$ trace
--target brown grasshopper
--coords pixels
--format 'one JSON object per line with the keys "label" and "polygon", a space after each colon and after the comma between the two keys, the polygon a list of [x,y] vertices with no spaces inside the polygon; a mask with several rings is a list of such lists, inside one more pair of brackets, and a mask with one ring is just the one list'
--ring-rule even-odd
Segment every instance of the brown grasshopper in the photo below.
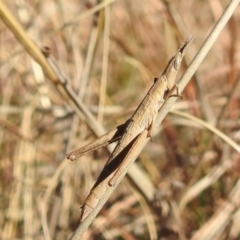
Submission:
{"label": "brown grasshopper", "polygon": [[[136,150],[134,146],[137,146],[138,141],[142,141],[142,133],[147,131],[147,137],[151,138],[154,125],[158,112],[162,104],[168,96],[174,96],[179,97],[178,93],[178,89],[175,83],[176,76],[180,67],[184,55],[187,48],[194,38],[191,37],[181,46],[174,57],[169,61],[167,66],[161,77],[155,78],[154,83],[130,119],[125,124],[121,125],[115,130],[109,132],[98,139],[94,142],[67,154],[67,158],[73,161],[86,153],[92,151],[118,140],[118,143],[106,164],[97,181],[91,190],[81,209],[81,214],[80,221],[83,221],[91,212],[95,208],[108,187],[112,187],[114,185],[128,165],[132,164],[132,158],[129,158],[129,152]],[[177,94],[170,95],[175,87],[177,90]]]}

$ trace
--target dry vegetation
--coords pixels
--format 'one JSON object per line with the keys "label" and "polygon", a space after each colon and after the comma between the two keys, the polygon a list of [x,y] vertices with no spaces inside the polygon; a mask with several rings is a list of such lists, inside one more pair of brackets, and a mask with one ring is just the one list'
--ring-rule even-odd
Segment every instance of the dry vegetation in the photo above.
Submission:
{"label": "dry vegetation", "polygon": [[[176,111],[166,117],[158,132],[148,144],[138,159],[137,164],[144,178],[137,178],[128,177],[123,180],[85,234],[82,239],[195,239],[240,239],[240,158],[239,154],[240,130],[239,112],[240,98],[239,74],[240,62],[240,8],[238,7],[227,25],[183,93],[183,100],[178,100],[174,107]],[[229,1],[225,0],[186,1],[180,0],[165,1],[151,0],[138,1],[116,0],[96,14],[93,10],[98,4],[94,1],[36,1],[4,1],[8,8],[30,37],[41,47],[48,46],[62,72],[87,109],[98,119],[99,124],[108,130],[126,121],[147,91],[155,77],[160,75],[169,59],[185,39],[192,34],[197,36],[188,50],[179,76],[182,74],[225,9]],[[0,189],[1,193],[0,206],[0,238],[4,240],[23,239],[67,239],[79,223],[80,208],[108,157],[109,153],[104,149],[85,156],[74,163],[65,159],[66,153],[91,141],[100,134],[98,124],[95,130],[80,112],[70,106],[69,96],[60,93],[57,85],[45,78],[39,65],[30,58],[27,52],[4,23],[0,21],[0,103]],[[220,132],[212,132],[209,126],[215,126]],[[144,187],[144,179],[148,180],[151,187]],[[189,114],[182,117],[181,113]],[[229,137],[225,139],[222,133]]]}

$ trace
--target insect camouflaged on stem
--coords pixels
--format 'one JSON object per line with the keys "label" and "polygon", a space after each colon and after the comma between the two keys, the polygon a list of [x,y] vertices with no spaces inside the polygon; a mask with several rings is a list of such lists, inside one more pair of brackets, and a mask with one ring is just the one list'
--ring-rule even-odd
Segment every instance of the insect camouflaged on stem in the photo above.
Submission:
{"label": "insect camouflaged on stem", "polygon": [[[123,132],[121,136],[117,135],[116,137],[116,132],[113,131],[108,134],[104,135],[102,139],[98,139],[99,146],[103,146],[115,140],[114,137],[115,136],[119,141],[101,173],[85,201],[81,209],[80,221],[83,221],[97,205],[100,200],[106,191],[106,189],[114,185],[126,168],[131,164],[133,160],[130,156],[132,151],[136,151],[135,147],[139,141],[142,141],[141,135],[144,131],[148,131],[147,137],[151,138],[154,125],[159,109],[167,96],[179,96],[178,93],[174,95],[171,95],[173,89],[177,88],[175,84],[176,77],[186,49],[192,41],[194,37],[191,37],[181,46],[176,54],[169,62],[161,77],[155,79],[152,86],[130,119],[125,123]],[[85,153],[97,149],[98,145],[96,143],[92,143],[78,150],[73,151],[67,155],[67,159],[74,160]],[[112,135],[112,139],[108,138]]]}

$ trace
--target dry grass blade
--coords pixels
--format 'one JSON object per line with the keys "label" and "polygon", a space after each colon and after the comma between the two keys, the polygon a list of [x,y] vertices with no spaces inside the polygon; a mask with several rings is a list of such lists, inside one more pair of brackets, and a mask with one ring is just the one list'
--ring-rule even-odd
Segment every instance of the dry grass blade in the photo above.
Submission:
{"label": "dry grass blade", "polygon": [[28,53],[40,64],[48,78],[55,83],[57,78],[54,72],[51,68],[47,62],[45,58],[39,49],[27,35],[20,24],[19,24],[10,12],[3,2],[0,2],[0,16],[3,21],[13,33],[18,40],[25,48]]}
{"label": "dry grass blade", "polygon": [[62,27],[55,29],[56,30],[52,32],[51,35],[56,33],[60,31],[58,30],[62,30],[70,26],[71,26],[84,18],[85,18],[92,15],[97,12],[98,12],[109,5],[115,2],[117,0],[107,0],[109,1],[105,1],[100,3],[94,7],[82,14],[81,14],[78,16],[73,20],[64,24]]}
{"label": "dry grass blade", "polygon": [[231,216],[234,211],[239,208],[240,202],[240,181],[239,179],[235,186],[231,191],[229,199],[218,208],[215,214],[201,229],[201,230],[197,231],[191,239],[192,240],[207,240],[220,239],[221,236],[224,230],[228,225],[231,220]]}
{"label": "dry grass blade", "polygon": [[240,154],[240,146],[230,138],[222,132],[213,126],[195,117],[185,113],[178,111],[174,110],[176,111],[172,111],[172,113],[176,113],[175,114],[183,117],[194,121],[196,123],[206,128],[211,131],[223,140],[228,144],[235,150]]}
{"label": "dry grass blade", "polygon": [[[182,212],[188,202],[189,202],[207,188],[212,185],[225,173],[232,167],[231,163],[226,162],[222,165],[217,167],[214,169],[207,175],[202,179],[198,181],[195,185],[191,186],[183,196],[179,205],[179,211]],[[189,119],[198,124],[213,132],[213,133],[224,141],[236,151],[240,154],[240,146],[230,138],[226,135],[214,127],[201,120],[196,118],[196,117],[190,115],[179,111],[173,111],[171,112],[179,116]]]}
{"label": "dry grass blade", "polygon": [[[80,118],[84,117],[88,121],[89,125],[94,131],[98,135],[103,135],[104,131],[100,124],[98,124],[96,120],[87,108],[78,98],[72,89],[67,82],[66,78],[62,74],[60,70],[51,60],[48,60],[52,63],[51,67],[48,62],[40,50],[29,37],[20,25],[9,11],[1,1],[0,3],[0,16],[4,22],[14,34],[18,40],[23,46],[30,55],[42,68],[44,72],[48,78],[56,87],[60,93],[73,107]],[[56,68],[52,68],[54,65]]]}

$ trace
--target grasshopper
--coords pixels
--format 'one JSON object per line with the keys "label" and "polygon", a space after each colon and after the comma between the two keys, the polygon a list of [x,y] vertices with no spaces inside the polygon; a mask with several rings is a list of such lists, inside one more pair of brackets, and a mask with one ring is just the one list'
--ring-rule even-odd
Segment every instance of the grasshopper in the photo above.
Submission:
{"label": "grasshopper", "polygon": [[[190,37],[178,50],[176,54],[172,57],[163,73],[159,78],[155,78],[152,86],[130,119],[126,121],[126,123],[117,127],[117,129],[113,130],[99,138],[94,142],[87,145],[77,150],[71,152],[67,154],[67,159],[74,160],[87,153],[97,149],[118,140],[118,143],[112,153],[97,181],[91,190],[81,209],[80,221],[82,222],[91,212],[97,205],[108,187],[113,187],[126,168],[128,166],[133,162],[132,158],[128,156],[131,155],[131,151],[136,151],[136,148],[138,141],[142,141],[142,134],[147,130],[147,137],[151,138],[153,132],[155,120],[156,120],[160,107],[167,97],[172,96],[179,97],[177,85],[174,83],[184,55],[187,48],[194,38]],[[170,95],[175,88],[178,94]]]}

